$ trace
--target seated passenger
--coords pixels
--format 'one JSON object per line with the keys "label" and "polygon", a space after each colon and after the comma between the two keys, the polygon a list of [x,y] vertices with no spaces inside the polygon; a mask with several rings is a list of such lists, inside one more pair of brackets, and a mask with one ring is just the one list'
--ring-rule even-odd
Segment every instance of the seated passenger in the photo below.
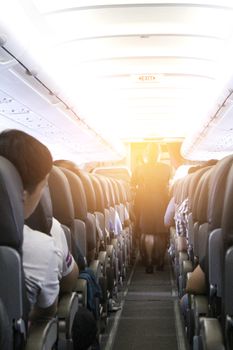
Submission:
{"label": "seated passenger", "polygon": [[189,279],[187,280],[185,292],[180,301],[180,302],[182,313],[184,317],[185,323],[187,320],[187,314],[188,310],[190,307],[189,299],[189,295],[194,294],[199,294],[197,295],[203,294],[207,294],[208,290],[208,277],[206,273],[206,258],[203,258],[197,266],[190,275]]}
{"label": "seated passenger", "polygon": [[[56,312],[59,292],[69,292],[73,290],[78,276],[78,268],[68,248],[64,232],[59,222],[54,217],[50,236],[32,229],[28,226],[24,224],[23,257],[23,266],[28,298],[31,304],[30,320],[31,322],[41,318],[46,318],[54,316]],[[47,147],[31,136],[19,130],[6,130],[0,133],[0,155],[9,160],[17,169],[22,181],[24,191],[23,194],[24,214],[25,220],[33,213],[38,204],[52,167],[53,161],[50,152]],[[73,333],[74,338],[75,350],[81,349],[86,350],[95,339],[97,329],[94,318],[88,313],[88,309],[78,312],[75,318]],[[86,346],[79,347],[78,339],[82,342],[82,335],[79,328],[80,321],[88,329],[92,328],[88,335],[87,340],[83,341]]]}
{"label": "seated passenger", "polygon": [[174,196],[172,196],[168,204],[164,217],[164,224],[167,228],[168,227],[174,226],[175,222],[174,218],[175,214],[175,200]]}
{"label": "seated passenger", "polygon": [[[41,232],[32,230],[26,224],[24,228],[23,253],[23,266],[28,297],[32,307],[31,310],[30,319],[34,320],[38,318],[49,317],[53,316],[56,312],[57,300],[59,292],[59,253],[53,238]],[[42,144],[30,135],[18,130],[5,130],[0,135],[0,155],[9,160],[17,169],[21,178],[24,190],[23,194],[24,214],[26,220],[34,211],[40,199],[43,190],[47,182],[48,176],[52,166],[52,157],[47,147]]]}

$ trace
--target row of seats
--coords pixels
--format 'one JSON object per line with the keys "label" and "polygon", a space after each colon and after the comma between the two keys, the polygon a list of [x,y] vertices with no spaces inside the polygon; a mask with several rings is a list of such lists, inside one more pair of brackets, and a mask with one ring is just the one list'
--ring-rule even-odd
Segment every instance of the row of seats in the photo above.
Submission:
{"label": "row of seats", "polygon": [[[207,285],[206,292],[202,291],[200,295],[190,293],[186,319],[187,334],[190,343],[194,350],[207,349],[233,349],[233,300],[232,295],[233,287],[232,283],[233,243],[232,237],[233,221],[233,156],[231,155],[220,160],[214,165],[204,167],[176,182],[174,186],[174,196],[175,200],[177,229],[171,229],[172,253],[180,298],[186,293],[185,289],[192,272],[199,264],[204,271]],[[178,231],[183,224],[183,230]],[[179,246],[179,241],[185,242]],[[179,238],[179,233],[184,236]],[[181,209],[183,206],[183,214]]]}
{"label": "row of seats", "polygon": [[0,288],[0,312],[6,313],[9,321],[5,323],[7,329],[6,338],[9,343],[4,345],[3,349],[52,349],[52,347],[60,349],[72,349],[72,325],[79,306],[88,307],[88,281],[85,277],[85,268],[88,267],[94,275],[101,289],[101,295],[95,299],[94,312],[97,319],[99,332],[103,331],[113,304],[113,299],[126,275],[130,263],[132,247],[132,225],[128,214],[131,210],[128,185],[122,181],[95,174],[91,174],[76,168],[71,170],[61,166],[53,166],[49,179],[48,186],[45,190],[36,210],[27,221],[27,225],[46,234],[50,234],[52,222],[52,216],[56,218],[63,226],[69,248],[81,272],[74,292],[62,296],[59,301],[57,318],[30,327],[30,335],[27,331],[27,302],[22,265],[23,218],[22,193],[22,184],[16,170],[7,160],[1,157],[0,162],[0,222],[1,237],[0,242],[0,272],[3,283]]}

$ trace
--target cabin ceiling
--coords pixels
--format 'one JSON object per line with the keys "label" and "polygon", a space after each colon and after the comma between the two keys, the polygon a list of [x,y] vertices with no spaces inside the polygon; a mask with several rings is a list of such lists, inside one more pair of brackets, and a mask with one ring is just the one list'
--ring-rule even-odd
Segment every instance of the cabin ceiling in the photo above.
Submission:
{"label": "cabin ceiling", "polygon": [[[0,15],[2,27],[7,33],[1,40],[4,47],[20,61],[35,77],[49,88],[54,95],[60,99],[87,125],[108,141],[112,137],[125,142],[141,141],[150,139],[177,140],[189,139],[184,143],[183,152],[189,159],[206,158],[200,151],[210,151],[210,147],[195,137],[210,118],[214,118],[215,114],[232,90],[231,78],[233,71],[232,61],[233,49],[233,3],[226,0],[147,1],[87,0],[80,1],[70,0],[25,0],[17,1],[9,0]],[[15,33],[9,26],[9,21],[3,21],[8,15],[14,22]],[[214,133],[207,132],[210,136],[214,145]],[[228,115],[228,128],[232,121]],[[15,8],[14,15],[11,10],[14,3]]]}

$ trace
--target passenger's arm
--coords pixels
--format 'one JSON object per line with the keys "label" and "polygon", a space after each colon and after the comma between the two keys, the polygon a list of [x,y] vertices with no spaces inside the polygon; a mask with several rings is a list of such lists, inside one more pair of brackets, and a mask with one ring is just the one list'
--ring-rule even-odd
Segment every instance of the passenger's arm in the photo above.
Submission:
{"label": "passenger's arm", "polygon": [[79,274],[79,270],[77,264],[76,264],[72,255],[69,250],[64,230],[60,223],[53,217],[53,222],[51,230],[51,234],[54,238],[57,246],[59,250],[59,258],[63,260],[61,261],[62,265],[61,271],[59,271],[60,277],[60,293],[65,293],[74,291],[77,283],[77,279]]}
{"label": "passenger's arm", "polygon": [[31,322],[34,322],[40,319],[45,319],[54,317],[56,315],[57,307],[57,297],[56,299],[52,305],[46,308],[42,308],[36,305],[32,310],[30,313],[29,318]]}
{"label": "passenger's arm", "polygon": [[174,224],[175,208],[175,204],[174,197],[172,197],[169,202],[164,216],[164,225],[168,227],[173,226]]}
{"label": "passenger's arm", "polygon": [[60,293],[62,293],[71,292],[75,290],[75,287],[77,283],[77,279],[79,274],[79,270],[77,265],[74,261],[73,268],[70,273],[69,273],[65,276],[63,276],[60,282]]}
{"label": "passenger's arm", "polygon": [[189,279],[187,280],[186,291],[187,293],[194,294],[205,294],[206,292],[206,287],[205,274],[201,268],[200,265],[198,265],[191,274]]}
{"label": "passenger's arm", "polygon": [[41,269],[38,269],[38,274],[42,275],[41,276],[40,281],[38,292],[33,308],[30,314],[30,318],[33,322],[37,319],[46,318],[51,318],[56,314],[58,297],[60,288],[59,281],[59,269],[57,252],[53,241],[48,241],[45,247],[47,248],[40,252],[48,256],[47,263],[41,263]]}

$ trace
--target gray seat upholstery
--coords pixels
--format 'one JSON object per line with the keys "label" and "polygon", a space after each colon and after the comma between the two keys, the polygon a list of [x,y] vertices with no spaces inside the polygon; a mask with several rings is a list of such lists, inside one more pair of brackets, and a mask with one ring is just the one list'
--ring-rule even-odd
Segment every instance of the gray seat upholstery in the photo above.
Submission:
{"label": "gray seat upholstery", "polygon": [[10,349],[13,349],[12,345],[14,342],[14,350],[21,349],[27,339],[26,350],[38,349],[39,350],[50,350],[57,340],[57,323],[56,319],[44,320],[30,328],[30,333],[28,337],[26,329],[29,306],[27,299],[21,257],[23,238],[24,215],[23,208],[23,190],[21,180],[14,166],[7,160],[0,156],[0,229],[1,233],[0,238],[0,279],[5,282],[0,284],[0,297],[7,313],[8,319],[13,331],[13,339],[10,339]]}

